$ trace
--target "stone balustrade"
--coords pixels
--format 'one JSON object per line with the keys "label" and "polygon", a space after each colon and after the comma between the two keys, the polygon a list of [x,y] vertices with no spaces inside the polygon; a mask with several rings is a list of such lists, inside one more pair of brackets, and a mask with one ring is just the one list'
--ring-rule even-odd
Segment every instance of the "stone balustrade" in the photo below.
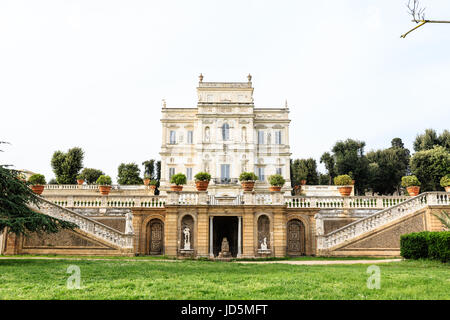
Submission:
{"label": "stone balustrade", "polygon": [[312,196],[308,197],[302,196],[293,196],[295,197],[285,196],[285,203],[288,208],[354,208],[371,209],[369,208],[380,209],[387,208],[405,201],[411,197],[406,196],[353,196],[349,197],[333,196],[323,197],[325,196]]}
{"label": "stone balustrade", "polygon": [[80,230],[92,235],[120,248],[133,248],[133,234],[126,234],[105,225],[92,219],[56,204],[41,197],[41,203],[37,206],[33,205],[32,208],[55,218],[71,222],[77,225]]}
{"label": "stone balustrade", "polygon": [[166,196],[130,196],[110,195],[106,196],[94,195],[89,196],[83,195],[79,196],[75,195],[71,196],[59,196],[50,195],[43,197],[53,203],[63,207],[74,208],[130,208],[134,207],[143,208],[153,208],[164,207],[166,200]]}
{"label": "stone balustrade", "polygon": [[341,244],[393,221],[397,220],[429,205],[450,205],[450,194],[443,192],[427,192],[411,198],[407,200],[385,209],[377,212],[367,217],[358,220],[332,232],[325,235],[318,235],[318,250],[326,250]]}

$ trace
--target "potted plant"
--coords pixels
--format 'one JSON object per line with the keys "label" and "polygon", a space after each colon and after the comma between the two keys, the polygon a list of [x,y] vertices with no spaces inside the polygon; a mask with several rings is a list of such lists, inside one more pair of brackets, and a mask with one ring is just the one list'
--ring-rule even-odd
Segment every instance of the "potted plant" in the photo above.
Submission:
{"label": "potted plant", "polygon": [[447,192],[450,192],[450,174],[446,174],[448,175],[443,176],[440,181],[440,185],[445,188],[446,193]]}
{"label": "potted plant", "polygon": [[177,173],[179,174],[175,174],[171,177],[170,181],[173,185],[170,186],[171,190],[174,191],[182,191],[184,183],[185,185],[187,181],[187,176],[182,173]]}
{"label": "potted plant", "polygon": [[419,194],[420,190],[420,186],[421,184],[417,177],[414,175],[410,175],[412,176],[403,176],[401,180],[401,185],[404,187],[406,187],[407,191],[410,196],[416,196]]}
{"label": "potted plant", "polygon": [[145,174],[144,177],[143,181],[145,186],[149,186],[151,180],[151,176],[149,174]]}
{"label": "potted plant", "polygon": [[279,192],[285,183],[285,179],[279,174],[275,174],[268,177],[268,180],[271,186],[269,188],[270,191],[273,192]]}
{"label": "potted plant", "polygon": [[252,191],[254,187],[255,183],[255,181],[259,178],[252,172],[242,172],[239,177],[239,181],[240,181],[245,192],[246,191]]}
{"label": "potted plant", "polygon": [[206,191],[208,187],[211,176],[209,173],[205,172],[199,172],[193,177],[195,177],[195,181],[196,187],[198,191]]}
{"label": "potted plant", "polygon": [[351,185],[354,185],[355,183],[354,177],[352,172],[350,171],[348,175],[351,177],[352,181]]}
{"label": "potted plant", "polygon": [[150,189],[154,191],[156,188],[158,184],[158,180],[151,179],[153,180],[150,180],[148,185]]}
{"label": "potted plant", "polygon": [[44,190],[44,186],[46,183],[46,181],[44,175],[40,174],[33,174],[33,175],[29,177],[28,181],[31,185],[31,188],[33,192],[39,195],[42,194],[43,190]]}
{"label": "potted plant", "polygon": [[334,178],[334,184],[341,187],[338,187],[338,191],[340,192],[341,196],[350,196],[351,192],[353,187],[351,186],[352,182],[352,178],[348,175],[340,175]]}
{"label": "potted plant", "polygon": [[106,175],[102,175],[97,179],[96,183],[99,187],[99,190],[102,195],[108,195],[111,189],[111,187],[112,181],[110,177]]}
{"label": "potted plant", "polygon": [[83,174],[78,174],[76,178],[77,179],[77,183],[78,185],[82,185],[84,183],[85,179]]}

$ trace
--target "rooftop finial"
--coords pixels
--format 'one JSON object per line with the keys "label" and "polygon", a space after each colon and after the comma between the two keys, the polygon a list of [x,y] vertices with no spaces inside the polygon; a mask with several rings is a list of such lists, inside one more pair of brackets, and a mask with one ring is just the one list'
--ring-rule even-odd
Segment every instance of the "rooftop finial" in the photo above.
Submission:
{"label": "rooftop finial", "polygon": [[199,82],[202,82],[203,81],[203,77],[202,72],[199,76]]}
{"label": "rooftop finial", "polygon": [[249,73],[247,77],[248,78],[248,82],[251,82],[252,78],[251,74]]}
{"label": "rooftop finial", "polygon": [[164,99],[162,99],[163,108],[166,108],[166,100]]}

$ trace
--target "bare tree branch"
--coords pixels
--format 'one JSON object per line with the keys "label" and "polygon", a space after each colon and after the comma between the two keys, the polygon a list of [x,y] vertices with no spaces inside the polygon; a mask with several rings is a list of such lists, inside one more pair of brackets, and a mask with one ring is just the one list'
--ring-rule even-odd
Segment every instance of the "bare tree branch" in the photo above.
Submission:
{"label": "bare tree branch", "polygon": [[413,20],[412,21],[418,24],[418,25],[399,37],[404,38],[409,34],[409,33],[421,27],[427,23],[450,23],[450,21],[428,20],[425,19],[425,7],[420,7],[420,3],[419,0],[408,0],[407,6],[408,10],[407,13],[412,16]]}

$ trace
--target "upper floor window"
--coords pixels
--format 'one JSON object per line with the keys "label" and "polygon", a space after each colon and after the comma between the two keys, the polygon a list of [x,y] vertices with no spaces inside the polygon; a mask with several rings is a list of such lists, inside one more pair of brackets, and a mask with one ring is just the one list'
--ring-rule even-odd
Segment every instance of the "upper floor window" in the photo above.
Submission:
{"label": "upper floor window", "polygon": [[191,181],[192,179],[192,168],[186,168],[186,176],[188,181]]}
{"label": "upper floor window", "polygon": [[226,123],[224,123],[222,127],[222,138],[224,141],[229,140],[229,125]]}
{"label": "upper floor window", "polygon": [[278,168],[276,168],[276,174],[282,175],[282,168],[280,167]]}
{"label": "upper floor window", "polygon": [[279,130],[280,131],[276,131],[275,134],[275,144],[282,144],[281,139],[281,131]]}
{"label": "upper floor window", "polygon": [[169,182],[171,178],[175,173],[175,168],[171,167],[173,168],[169,168]]}
{"label": "upper floor window", "polygon": [[175,144],[176,142],[176,131],[170,131],[170,144]]}
{"label": "upper floor window", "polygon": [[266,181],[265,180],[264,167],[258,167],[257,169],[257,173],[256,175],[258,176],[258,180],[262,182]]}
{"label": "upper floor window", "polygon": [[264,144],[264,131],[260,130],[259,130],[257,135],[258,139],[258,144]]}
{"label": "upper floor window", "polygon": [[187,134],[187,144],[193,144],[193,131],[188,131]]}

